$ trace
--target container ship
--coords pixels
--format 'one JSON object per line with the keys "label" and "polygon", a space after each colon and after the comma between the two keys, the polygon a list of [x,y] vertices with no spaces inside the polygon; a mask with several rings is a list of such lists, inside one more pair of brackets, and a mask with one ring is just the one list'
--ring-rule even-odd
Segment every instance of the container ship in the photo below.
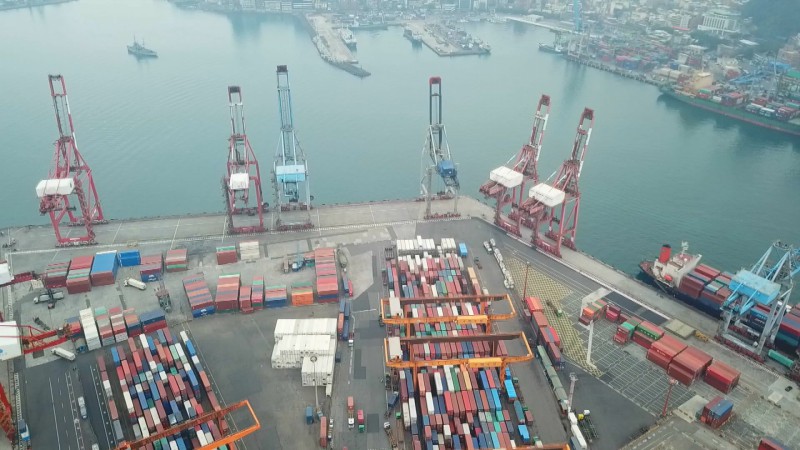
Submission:
{"label": "container ship", "polygon": [[722,93],[715,89],[700,89],[696,92],[692,92],[673,86],[665,86],[660,89],[663,95],[692,106],[750,124],[795,136],[800,136],[800,104],[791,102],[783,103],[772,102],[764,97],[758,97],[751,99],[746,94],[739,92],[732,92]]}
{"label": "container ship", "polygon": [[[688,253],[688,244],[684,242],[680,252],[673,255],[671,245],[664,244],[657,259],[641,261],[640,268],[644,279],[667,293],[692,306],[719,319],[722,313],[722,304],[729,298],[736,286],[736,275],[729,272],[723,272],[700,262],[702,255]],[[782,320],[775,341],[775,347],[791,355],[797,355],[800,350],[800,308],[793,308],[788,311]],[[745,325],[760,332],[763,328],[769,311],[767,307],[757,302],[743,321]]]}

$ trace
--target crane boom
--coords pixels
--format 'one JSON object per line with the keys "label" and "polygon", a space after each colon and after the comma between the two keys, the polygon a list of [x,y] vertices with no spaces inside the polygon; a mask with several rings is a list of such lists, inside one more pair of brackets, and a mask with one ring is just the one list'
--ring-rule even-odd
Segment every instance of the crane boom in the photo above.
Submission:
{"label": "crane boom", "polygon": [[437,194],[438,198],[445,199],[454,199],[453,213],[448,213],[442,216],[458,216],[457,202],[460,185],[456,166],[453,161],[447,137],[446,129],[442,119],[443,102],[442,91],[442,81],[439,76],[429,77],[429,124],[427,129],[425,146],[423,147],[421,192],[426,203],[425,218],[435,217],[431,211],[431,202],[434,196],[432,184],[434,173],[441,179],[444,185],[444,190]]}

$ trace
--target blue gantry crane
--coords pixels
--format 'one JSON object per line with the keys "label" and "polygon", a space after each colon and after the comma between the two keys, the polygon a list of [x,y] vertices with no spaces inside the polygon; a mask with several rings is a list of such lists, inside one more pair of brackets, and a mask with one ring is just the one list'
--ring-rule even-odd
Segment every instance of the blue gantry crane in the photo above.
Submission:
{"label": "blue gantry crane", "polygon": [[[749,350],[760,356],[765,344],[774,342],[780,323],[786,312],[789,298],[793,288],[793,277],[800,273],[800,249],[776,240],[750,270],[743,269],[736,273],[730,284],[732,293],[722,305],[723,317],[719,332],[723,337],[727,334],[732,322],[738,324],[756,304],[764,305],[770,310],[758,340],[753,346],[745,345]],[[776,263],[774,256],[778,256]]]}
{"label": "blue gantry crane", "polygon": [[430,77],[429,82],[429,124],[422,156],[422,171],[421,192],[426,203],[425,219],[433,217],[431,210],[431,203],[434,195],[432,191],[432,181],[435,173],[439,176],[444,184],[444,191],[435,194],[440,199],[454,199],[453,213],[437,214],[437,216],[458,216],[458,196],[460,185],[457,174],[457,168],[452,158],[447,137],[445,126],[442,122],[442,94],[440,77]]}
{"label": "blue gantry crane", "polygon": [[[273,177],[276,205],[274,212],[275,228],[279,231],[294,229],[307,229],[313,227],[310,214],[312,197],[310,191],[307,160],[297,138],[293,122],[292,106],[288,75],[288,69],[286,65],[278,65],[277,70],[277,84],[281,127],[280,138],[274,162]],[[296,211],[300,213],[285,214]]]}

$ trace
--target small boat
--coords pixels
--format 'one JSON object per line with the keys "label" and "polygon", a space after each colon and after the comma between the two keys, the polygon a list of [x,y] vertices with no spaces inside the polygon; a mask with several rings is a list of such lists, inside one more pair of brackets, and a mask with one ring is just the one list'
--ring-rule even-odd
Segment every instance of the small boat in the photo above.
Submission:
{"label": "small boat", "polygon": [[134,41],[132,45],[127,45],[128,53],[133,55],[137,57],[158,57],[157,53],[153,50],[149,49],[144,46],[144,41],[140,44],[134,37]]}

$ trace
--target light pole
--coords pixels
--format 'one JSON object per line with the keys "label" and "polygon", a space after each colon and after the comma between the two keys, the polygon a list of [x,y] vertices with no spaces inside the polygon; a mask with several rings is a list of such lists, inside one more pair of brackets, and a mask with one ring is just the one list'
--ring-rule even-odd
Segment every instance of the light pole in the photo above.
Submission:
{"label": "light pole", "polygon": [[672,388],[677,384],[677,380],[673,378],[670,378],[668,382],[669,383],[664,405],[661,416],[662,418],[666,416],[670,397],[671,395]]}
{"label": "light pole", "polygon": [[317,377],[316,366],[317,356],[313,355],[309,357],[312,363],[313,367],[312,366],[313,374],[313,385],[315,396],[315,402],[317,413],[319,410],[318,396],[317,389]]}

